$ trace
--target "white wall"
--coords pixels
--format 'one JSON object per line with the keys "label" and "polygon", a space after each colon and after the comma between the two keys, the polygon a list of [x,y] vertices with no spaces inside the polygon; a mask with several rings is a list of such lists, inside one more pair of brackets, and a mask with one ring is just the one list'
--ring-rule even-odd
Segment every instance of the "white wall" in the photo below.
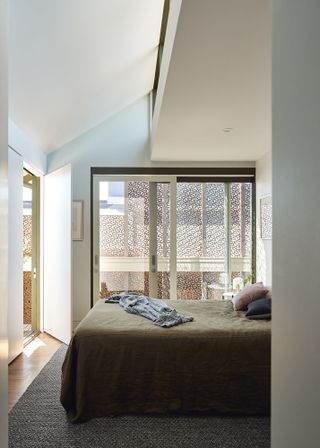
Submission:
{"label": "white wall", "polygon": [[320,2],[316,0],[273,0],[273,214],[273,313],[272,346],[272,448],[314,448],[320,445],[320,327],[319,323],[320,309],[319,283],[320,271],[320,135],[319,131],[320,117]]}
{"label": "white wall", "polygon": [[17,127],[15,123],[9,118],[9,146],[22,156],[24,161],[27,162],[30,167],[36,170],[38,173],[43,174],[46,172],[47,158],[46,154],[42,153],[33,143],[27,134]]}
{"label": "white wall", "polygon": [[204,163],[161,163],[151,162],[149,140],[150,123],[149,96],[146,96],[104,123],[62,147],[48,156],[48,172],[60,167],[68,163],[72,163],[73,189],[73,199],[84,199],[84,240],[73,242],[73,319],[75,323],[80,321],[90,309],[90,166],[141,166],[232,166],[254,166],[254,163],[218,163],[214,164]]}
{"label": "white wall", "polygon": [[8,328],[9,350],[8,363],[12,361],[23,351],[23,256],[23,179],[23,161],[21,156],[11,149],[8,150],[8,175],[9,197],[9,228],[8,232],[9,242],[8,266],[9,282],[8,290],[10,299],[8,305]]}
{"label": "white wall", "polygon": [[268,286],[272,286],[272,240],[261,239],[260,218],[260,199],[267,195],[272,194],[272,167],[271,152],[267,153],[256,162],[256,231],[257,235],[256,256],[256,269],[257,281],[261,281]]}
{"label": "white wall", "polygon": [[7,328],[8,276],[7,270],[8,260],[8,238],[7,234],[8,214],[8,197],[7,174],[8,152],[8,137],[7,130],[8,124],[7,120],[8,114],[8,104],[7,89],[8,89],[7,76],[7,0],[0,0],[0,267],[1,265],[0,274],[0,448],[6,448],[8,443],[7,390],[7,357],[8,353]]}

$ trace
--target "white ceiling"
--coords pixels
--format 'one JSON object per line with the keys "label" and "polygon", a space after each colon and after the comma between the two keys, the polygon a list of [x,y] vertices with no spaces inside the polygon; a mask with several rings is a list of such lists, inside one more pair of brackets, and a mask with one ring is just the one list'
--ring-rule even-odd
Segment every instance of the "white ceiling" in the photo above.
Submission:
{"label": "white ceiling", "polygon": [[[152,160],[183,161],[253,161],[271,149],[271,15],[270,0],[183,0],[163,97],[157,99],[158,104],[162,103],[158,120],[155,124],[153,137]],[[223,128],[232,128],[232,132],[223,132]]]}
{"label": "white ceiling", "polygon": [[153,86],[163,7],[163,0],[54,0],[50,1],[38,0],[11,0],[10,5],[9,79],[10,83],[9,102],[10,116],[19,128],[25,131],[39,148],[46,152],[50,152],[95,126],[149,92]]}

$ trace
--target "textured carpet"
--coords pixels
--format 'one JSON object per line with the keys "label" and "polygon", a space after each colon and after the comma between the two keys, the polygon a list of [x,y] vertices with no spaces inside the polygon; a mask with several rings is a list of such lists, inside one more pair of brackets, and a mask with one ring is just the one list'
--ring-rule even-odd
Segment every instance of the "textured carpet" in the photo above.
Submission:
{"label": "textured carpet", "polygon": [[114,417],[92,420],[86,423],[75,425],[68,423],[63,409],[59,402],[61,365],[66,351],[66,346],[62,346],[40,373],[12,410],[9,416],[9,426],[10,448],[44,448],[48,447],[57,448],[166,448],[263,448],[270,447],[270,419],[259,417],[204,416],[130,416]]}

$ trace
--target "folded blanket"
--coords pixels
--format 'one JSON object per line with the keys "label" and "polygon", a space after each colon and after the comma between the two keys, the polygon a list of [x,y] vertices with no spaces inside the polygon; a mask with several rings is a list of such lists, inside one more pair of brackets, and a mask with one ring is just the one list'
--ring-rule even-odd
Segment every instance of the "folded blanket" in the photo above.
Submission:
{"label": "folded blanket", "polygon": [[130,313],[139,315],[152,320],[154,324],[163,327],[171,327],[183,323],[192,321],[193,317],[178,314],[176,310],[168,306],[164,301],[135,293],[133,292],[124,292],[122,293],[113,295],[106,299],[104,303],[118,303],[126,311]]}

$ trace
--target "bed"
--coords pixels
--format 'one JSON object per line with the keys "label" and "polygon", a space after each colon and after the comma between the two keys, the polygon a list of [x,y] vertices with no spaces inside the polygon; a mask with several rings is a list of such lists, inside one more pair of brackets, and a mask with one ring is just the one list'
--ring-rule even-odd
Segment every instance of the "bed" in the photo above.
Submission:
{"label": "bed", "polygon": [[252,321],[247,319],[242,312],[235,312],[230,301],[217,300],[207,301],[185,300],[171,300],[167,302],[180,313],[193,316],[195,321],[168,328],[158,327],[145,318],[127,313],[117,304],[106,304],[100,299],[78,326],[70,343],[62,369],[61,402],[65,409],[69,420],[74,423],[86,421],[92,418],[130,413],[209,412],[251,414],[270,414],[270,391],[271,321]]}

